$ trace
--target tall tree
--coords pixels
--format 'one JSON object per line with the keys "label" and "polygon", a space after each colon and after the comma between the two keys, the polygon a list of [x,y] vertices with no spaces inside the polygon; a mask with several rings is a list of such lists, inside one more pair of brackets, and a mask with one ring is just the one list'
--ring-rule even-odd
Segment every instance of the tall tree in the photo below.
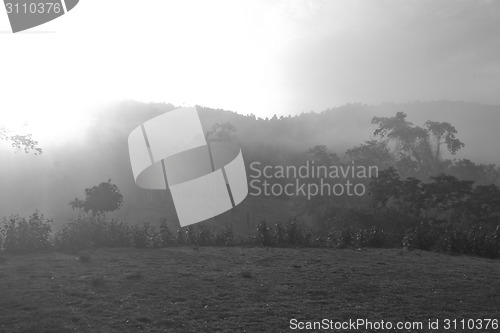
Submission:
{"label": "tall tree", "polygon": [[450,124],[446,122],[441,122],[427,121],[423,127],[417,126],[406,120],[407,115],[403,112],[399,112],[393,117],[374,117],[371,122],[379,126],[373,134],[393,144],[398,162],[398,167],[402,173],[408,176],[417,176],[426,177],[438,174],[442,171],[446,164],[443,158],[444,147],[446,147],[446,151],[453,155],[465,145],[455,137],[456,129]]}

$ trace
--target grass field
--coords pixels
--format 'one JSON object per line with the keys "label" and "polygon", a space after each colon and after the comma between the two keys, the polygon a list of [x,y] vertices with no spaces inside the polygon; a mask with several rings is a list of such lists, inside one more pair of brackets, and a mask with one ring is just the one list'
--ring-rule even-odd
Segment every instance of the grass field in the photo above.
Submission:
{"label": "grass field", "polygon": [[500,318],[500,261],[469,257],[452,256],[422,251],[405,252],[394,249],[369,249],[365,251],[325,249],[233,248],[201,248],[197,250],[188,247],[148,250],[126,249],[103,249],[92,252],[88,262],[77,261],[77,256],[58,253],[16,256],[4,255],[0,258],[0,332],[289,332],[289,319],[308,320],[320,320],[326,318],[338,321],[361,318],[377,321],[423,321],[427,323],[428,319]]}

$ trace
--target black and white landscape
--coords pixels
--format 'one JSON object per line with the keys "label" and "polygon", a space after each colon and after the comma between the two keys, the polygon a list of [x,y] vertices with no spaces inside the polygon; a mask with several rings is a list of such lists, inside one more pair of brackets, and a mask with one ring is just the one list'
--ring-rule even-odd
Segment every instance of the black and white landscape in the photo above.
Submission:
{"label": "black and white landscape", "polygon": [[[44,31],[0,35],[2,72],[0,83],[0,332],[498,332],[500,316],[500,119],[500,1],[180,1],[136,3],[118,1],[82,2],[68,15],[43,25]],[[202,222],[181,227],[165,169],[166,159],[155,164],[165,177],[159,189],[144,189],[135,182],[131,163],[129,134],[151,119],[186,106],[195,106],[209,150],[222,142],[241,148],[248,185],[248,196],[235,207]],[[144,156],[155,162],[144,126]],[[224,168],[224,180],[232,200],[229,172]],[[0,30],[9,23],[0,16]]]}

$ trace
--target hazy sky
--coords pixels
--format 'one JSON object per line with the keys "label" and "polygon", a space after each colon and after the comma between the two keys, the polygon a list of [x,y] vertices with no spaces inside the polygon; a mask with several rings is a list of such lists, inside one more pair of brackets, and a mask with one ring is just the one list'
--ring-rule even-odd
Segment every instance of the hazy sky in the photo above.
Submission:
{"label": "hazy sky", "polygon": [[87,113],[95,106],[108,101],[131,99],[143,101],[170,102],[177,105],[200,105],[265,116],[293,114],[313,110],[317,111],[351,102],[374,103],[445,99],[500,104],[500,1],[421,1],[378,1],[374,0],[356,1],[308,1],[250,0],[246,1],[80,0],[79,5],[63,17],[23,33],[11,34],[6,13],[0,9],[0,123],[12,123],[20,118],[32,122],[41,136],[61,139],[77,132],[88,120]]}

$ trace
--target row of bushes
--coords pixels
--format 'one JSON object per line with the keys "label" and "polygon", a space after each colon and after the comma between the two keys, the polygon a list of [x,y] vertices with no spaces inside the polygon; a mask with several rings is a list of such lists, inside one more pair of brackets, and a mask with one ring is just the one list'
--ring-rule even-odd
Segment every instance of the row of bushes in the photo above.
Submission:
{"label": "row of bushes", "polygon": [[466,226],[449,226],[433,225],[426,221],[422,221],[418,226],[407,229],[404,235],[399,237],[392,231],[386,231],[378,227],[364,228],[357,227],[333,228],[325,236],[313,237],[311,230],[305,230],[297,221],[292,221],[284,226],[279,223],[272,226],[262,220],[258,225],[256,234],[252,238],[253,244],[265,246],[296,246],[319,247],[348,248],[363,248],[367,247],[386,248],[402,247],[408,250],[416,249],[429,250],[454,254],[464,254],[495,258],[500,257],[500,225],[495,226],[475,224]]}
{"label": "row of bushes", "polygon": [[256,232],[251,238],[251,242],[255,245],[264,246],[276,246],[280,247],[289,246],[313,246],[313,237],[311,229],[304,229],[302,225],[293,219],[286,224],[277,223],[273,226],[269,225],[266,221],[262,221],[257,225]]}
{"label": "row of bushes", "polygon": [[80,216],[71,222],[62,230],[55,235],[54,240],[54,247],[59,250],[70,251],[86,248],[99,247],[125,247],[148,248],[157,248],[184,245],[199,246],[231,246],[233,243],[233,235],[231,227],[226,227],[221,230],[212,232],[205,225],[182,227],[172,232],[164,222],[158,227],[152,226],[148,224],[129,226],[115,220],[108,221],[101,216]]}
{"label": "row of bushes", "polygon": [[408,230],[405,235],[402,242],[405,249],[415,249],[429,250],[457,254],[475,255],[493,258],[500,257],[500,225],[494,226],[477,223],[465,226],[452,226],[432,225],[424,221],[416,227]]}
{"label": "row of bushes", "polygon": [[[164,222],[158,228],[147,224],[139,226],[129,226],[115,220],[107,220],[102,216],[82,215],[74,219],[52,237],[51,220],[36,212],[27,219],[17,216],[6,218],[0,228],[0,247],[4,252],[17,253],[39,252],[53,249],[72,252],[88,248],[115,247],[156,248],[187,245],[194,246],[230,246],[234,244],[233,230],[229,227],[214,231],[203,225],[187,226],[172,232]],[[368,247],[403,247],[409,250],[414,249],[431,250],[456,254],[467,254],[495,258],[500,256],[500,225],[481,224],[463,225],[434,225],[425,220],[401,233],[390,228],[385,230],[379,226],[346,226],[334,228],[324,235],[314,235],[311,229],[307,229],[298,220],[291,220],[286,223],[270,224],[262,220],[257,226],[255,234],[250,237],[249,243],[256,246],[301,247],[361,248]]]}
{"label": "row of bushes", "polygon": [[381,247],[397,247],[401,243],[393,241],[390,234],[381,229],[374,228],[357,228],[353,227],[345,228],[333,228],[323,236],[314,236],[312,230],[303,228],[296,220],[292,220],[285,224],[279,223],[271,225],[265,221],[261,221],[257,226],[256,234],[251,238],[253,245],[265,246],[288,247],[292,246],[315,247],[348,248]]}
{"label": "row of bushes", "polygon": [[14,215],[4,219],[3,223],[0,227],[0,249],[8,253],[22,253],[41,252],[51,250],[57,250],[69,252],[75,252],[83,249],[105,247],[121,247],[156,248],[183,245],[200,246],[233,246],[233,233],[231,227],[225,227],[218,231],[213,232],[203,225],[179,228],[174,234],[164,222],[158,228],[147,224],[130,226],[115,220],[107,220],[102,216],[82,215],[72,220],[61,230],[52,236],[52,220],[46,218],[37,211],[27,219]]}

